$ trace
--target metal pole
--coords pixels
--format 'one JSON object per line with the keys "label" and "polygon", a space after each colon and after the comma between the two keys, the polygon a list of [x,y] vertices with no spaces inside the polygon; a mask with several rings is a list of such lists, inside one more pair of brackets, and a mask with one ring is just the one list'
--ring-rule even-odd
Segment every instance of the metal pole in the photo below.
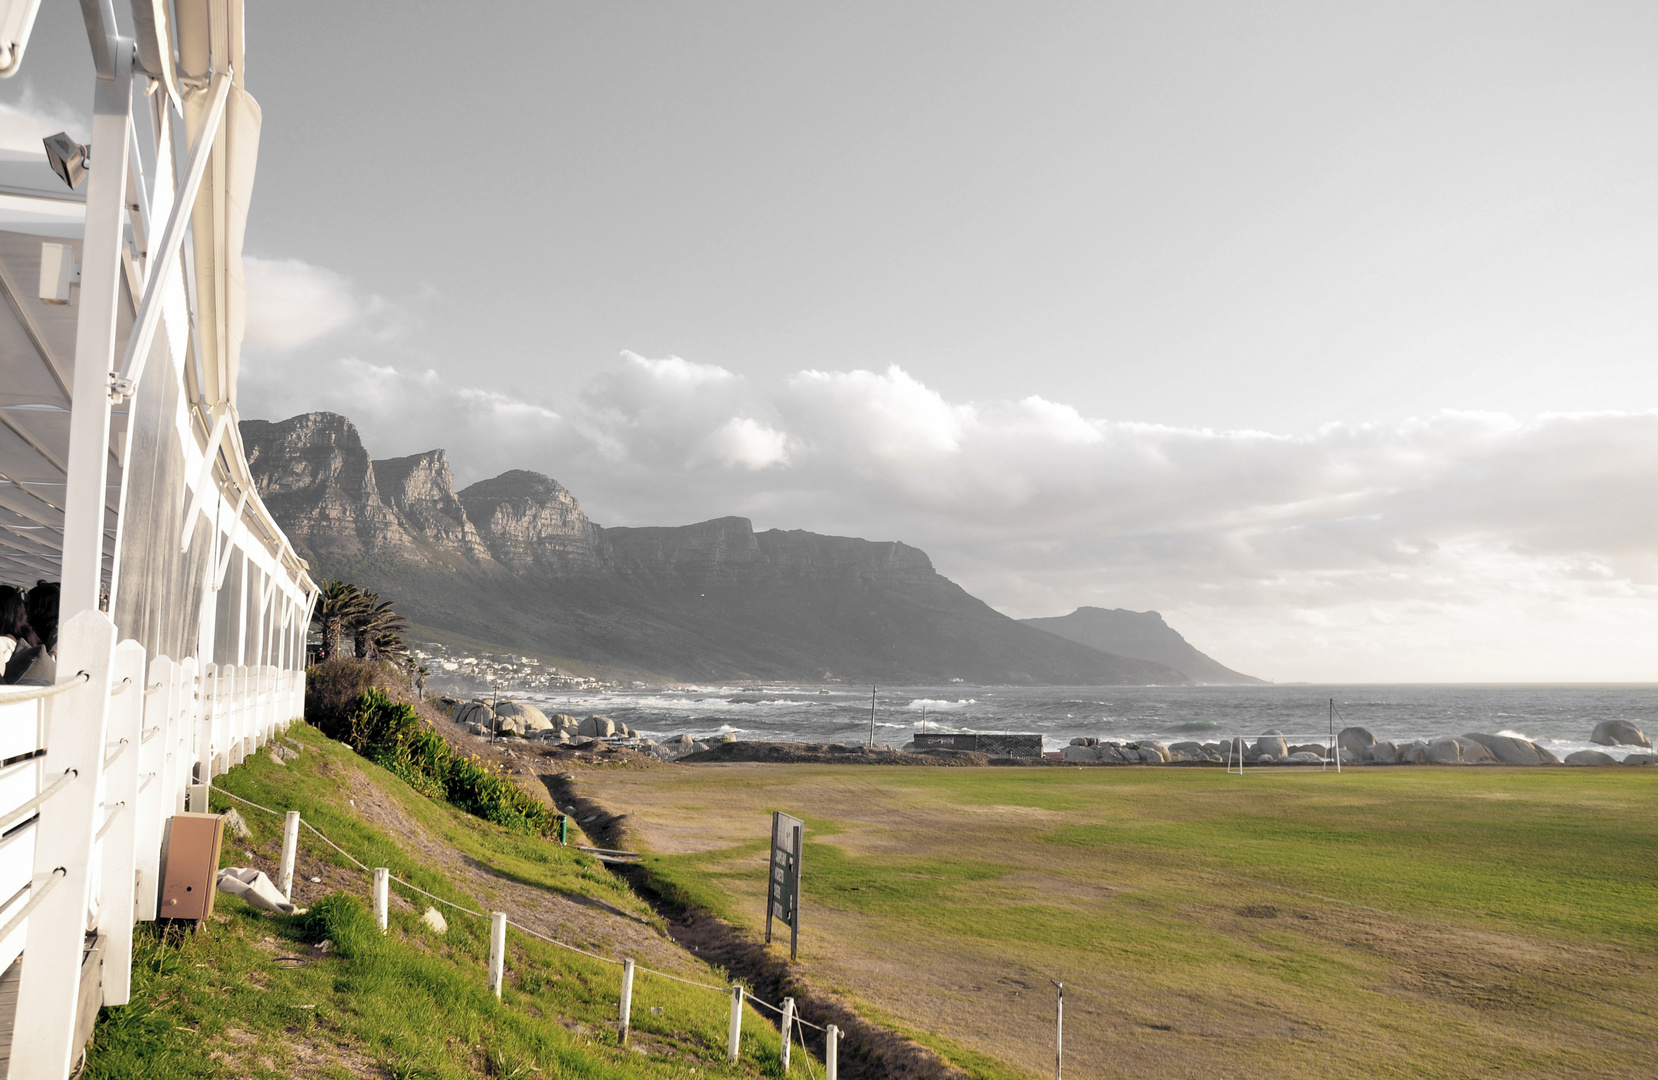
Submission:
{"label": "metal pole", "polygon": [[[82,283],[75,341],[75,365],[64,500],[60,625],[66,624],[76,613],[99,609],[104,548],[111,409],[110,378],[113,367],[126,214],[126,191],[130,143],[132,42],[112,37],[108,46],[116,59],[113,77],[100,77],[96,84],[92,134],[97,153],[96,167],[89,171],[82,256]],[[84,659],[64,656],[59,663],[70,673],[85,666]]]}
{"label": "metal pole", "polygon": [[290,811],[286,813],[279,878],[279,886],[286,901],[292,904],[292,883],[294,874],[301,814],[297,811]]}
{"label": "metal pole", "polygon": [[1050,980],[1056,987],[1056,1080],[1062,1080],[1063,1013],[1063,983],[1056,980]]}
{"label": "metal pole", "polygon": [[619,1018],[620,1022],[620,1042],[623,1046],[627,1045],[630,1024],[631,1006],[631,997],[633,989],[635,963],[632,958],[624,958],[622,975]]}
{"label": "metal pole", "polygon": [[492,912],[490,970],[490,987],[495,996],[499,999],[502,993],[507,915],[503,912]]}
{"label": "metal pole", "polygon": [[836,1025],[831,1024],[826,1027],[825,1040],[825,1054],[826,1080],[838,1080],[838,1050],[839,1030]]}
{"label": "metal pole", "polygon": [[874,743],[876,708],[876,687],[872,684],[870,727],[869,743],[872,747]]}
{"label": "metal pole", "polygon": [[373,892],[376,920],[381,930],[385,932],[388,928],[389,916],[389,868],[380,867],[373,870]]}
{"label": "metal pole", "polygon": [[786,1074],[790,1067],[792,1039],[791,1035],[794,1024],[795,1003],[793,997],[785,997],[783,1001],[781,1027],[782,1031],[781,1064],[783,1070]]}
{"label": "metal pole", "polygon": [[732,987],[731,996],[731,1007],[728,1042],[728,1060],[733,1063],[738,1060],[744,995],[744,989],[740,984]]}

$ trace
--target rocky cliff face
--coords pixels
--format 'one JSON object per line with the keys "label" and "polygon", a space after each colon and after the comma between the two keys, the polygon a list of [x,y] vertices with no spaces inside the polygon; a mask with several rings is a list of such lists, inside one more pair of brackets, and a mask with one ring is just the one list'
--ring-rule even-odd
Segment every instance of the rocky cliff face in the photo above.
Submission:
{"label": "rocky cliff face", "polygon": [[386,553],[414,556],[415,544],[400,518],[381,499],[374,470],[355,426],[341,415],[320,412],[300,415],[278,423],[256,420],[243,421],[239,427],[245,452],[261,498],[297,545],[306,553],[348,555]]}
{"label": "rocky cliff face", "polygon": [[612,561],[602,530],[587,518],[570,492],[547,476],[523,470],[514,470],[466,487],[457,497],[484,543],[500,564],[517,571],[533,571],[554,576],[586,575],[604,571]]}
{"label": "rocky cliff face", "polygon": [[315,412],[277,423],[244,421],[243,438],[262,497],[319,577],[342,577],[396,599],[410,621],[518,650],[621,665],[687,679],[733,678],[910,681],[1036,682],[1083,685],[1184,682],[1186,676],[1160,663],[1115,656],[1008,619],[937,573],[925,553],[901,543],[775,530],[756,534],[747,518],[726,517],[680,527],[604,529],[588,519],[571,493],[548,476],[516,469],[456,492],[443,450],[371,463],[354,426],[342,416]]}
{"label": "rocky cliff face", "polygon": [[452,475],[444,449],[437,449],[420,454],[372,462],[372,471],[381,499],[402,518],[407,530],[416,537],[422,537],[438,549],[479,561],[489,561],[492,557],[454,491]]}

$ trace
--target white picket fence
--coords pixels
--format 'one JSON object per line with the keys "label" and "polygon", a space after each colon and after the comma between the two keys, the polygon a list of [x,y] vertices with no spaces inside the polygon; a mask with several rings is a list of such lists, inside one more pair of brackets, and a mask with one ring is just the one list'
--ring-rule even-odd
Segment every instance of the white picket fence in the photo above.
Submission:
{"label": "white picket fence", "polygon": [[303,670],[206,664],[198,673],[196,660],[147,659],[137,641],[115,642],[116,626],[100,611],[84,611],[64,625],[59,639],[60,681],[52,687],[0,687],[0,920],[0,972],[22,959],[8,1076],[65,1078],[73,1065],[78,1020],[89,1022],[79,1000],[83,954],[95,934],[103,949],[102,995],[90,1006],[124,1004],[130,996],[133,926],[156,918],[166,819],[187,809],[204,810],[210,778],[241,762],[303,714]]}

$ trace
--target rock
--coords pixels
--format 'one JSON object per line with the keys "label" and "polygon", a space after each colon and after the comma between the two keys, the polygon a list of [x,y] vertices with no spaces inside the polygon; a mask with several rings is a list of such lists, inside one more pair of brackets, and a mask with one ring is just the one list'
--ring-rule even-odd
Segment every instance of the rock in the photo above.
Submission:
{"label": "rock", "polygon": [[1617,764],[1616,760],[1604,752],[1592,750],[1581,750],[1570,754],[1565,759],[1565,764],[1576,766],[1600,766]]}
{"label": "rock", "polygon": [[443,915],[435,907],[427,906],[421,917],[421,922],[439,935],[447,932],[447,923]]}
{"label": "rock", "polygon": [[701,741],[692,743],[690,753],[704,752],[708,750],[710,746],[706,743]]}
{"label": "rock", "polygon": [[1168,749],[1172,752],[1177,752],[1195,755],[1201,755],[1204,749],[1203,744],[1193,741],[1183,741],[1169,744]]}
{"label": "rock", "polygon": [[1277,760],[1272,754],[1258,754],[1255,760],[1258,764],[1267,765],[1275,764]]}
{"label": "rock", "polygon": [[1364,749],[1375,745],[1376,741],[1374,737],[1368,730],[1361,727],[1346,727],[1339,732],[1336,739],[1337,745],[1352,750],[1357,757],[1362,761]]}
{"label": "rock", "polygon": [[1075,743],[1064,748],[1061,752],[1061,760],[1069,762],[1094,762],[1100,760],[1098,747]]}
{"label": "rock", "polygon": [[721,735],[719,739],[719,743],[732,743],[737,741],[735,734],[731,732],[726,732]]}
{"label": "rock", "polygon": [[1170,760],[1170,754],[1169,747],[1164,743],[1160,741],[1143,741],[1137,744],[1141,750],[1150,749],[1157,753],[1162,761],[1166,761]]}
{"label": "rock", "polygon": [[1324,761],[1322,754],[1308,751],[1297,751],[1289,754],[1284,760],[1284,764],[1311,765],[1318,765]]}
{"label": "rock", "polygon": [[509,700],[499,703],[494,710],[499,718],[514,720],[519,731],[527,733],[548,730],[555,725],[536,707]]}
{"label": "rock", "polygon": [[1461,750],[1463,764],[1471,764],[1497,763],[1500,761],[1493,752],[1480,742],[1465,737],[1457,740]]}
{"label": "rock", "polygon": [[482,723],[473,723],[468,726],[467,730],[473,735],[483,737],[490,735],[490,729]]}
{"label": "rock", "polygon": [[494,725],[495,714],[488,702],[476,699],[456,705],[453,715],[455,722],[463,726],[476,724],[484,726],[486,730]]}
{"label": "rock", "polygon": [[1361,765],[1365,762],[1360,754],[1347,747],[1338,747],[1337,751],[1340,761],[1343,766],[1354,766]]}
{"label": "rock", "polygon": [[580,723],[577,734],[584,736],[602,738],[609,737],[615,734],[616,730],[615,722],[609,718],[596,715],[591,715]]}
{"label": "rock", "polygon": [[1275,729],[1261,736],[1254,744],[1253,748],[1257,756],[1265,756],[1269,755],[1276,760],[1287,755],[1288,749],[1281,732]]}
{"label": "rock", "polygon": [[1653,754],[1639,753],[1631,753],[1623,759],[1623,765],[1649,765],[1653,764],[1655,759]]}
{"label": "rock", "polygon": [[1600,745],[1629,745],[1650,748],[1651,744],[1640,728],[1630,721],[1622,720],[1610,720],[1598,723],[1592,733],[1590,741]]}
{"label": "rock", "polygon": [[1429,743],[1427,749],[1427,761],[1434,763],[1461,763],[1462,758],[1461,745],[1458,740],[1451,738],[1438,738]]}
{"label": "rock", "polygon": [[1143,744],[1138,749],[1140,760],[1145,763],[1164,763],[1166,759],[1163,751],[1159,748],[1159,744]]}
{"label": "rock", "polygon": [[1514,765],[1558,764],[1559,760],[1554,754],[1530,741],[1518,737],[1472,733],[1463,736],[1460,741],[1465,744],[1471,741],[1480,745],[1490,752],[1499,763]]}
{"label": "rock", "polygon": [[567,730],[573,733],[579,730],[580,722],[577,718],[568,714],[559,713],[549,718],[553,725],[561,730]]}
{"label": "rock", "polygon": [[1326,747],[1320,744],[1300,744],[1288,746],[1288,753],[1292,755],[1299,753],[1312,753],[1317,755],[1322,758],[1326,752]]}
{"label": "rock", "polygon": [[1423,764],[1428,762],[1428,744],[1421,740],[1416,740],[1411,743],[1399,749],[1399,759],[1402,763],[1413,764]]}
{"label": "rock", "polygon": [[1077,737],[1071,739],[1068,744],[1070,746],[1085,746],[1096,745],[1090,739],[1083,737]]}
{"label": "rock", "polygon": [[224,829],[237,838],[247,839],[252,836],[251,830],[242,816],[235,808],[231,808],[223,814],[224,822]]}
{"label": "rock", "polygon": [[1371,760],[1377,764],[1396,764],[1401,760],[1400,749],[1395,743],[1388,741],[1380,741],[1370,748]]}

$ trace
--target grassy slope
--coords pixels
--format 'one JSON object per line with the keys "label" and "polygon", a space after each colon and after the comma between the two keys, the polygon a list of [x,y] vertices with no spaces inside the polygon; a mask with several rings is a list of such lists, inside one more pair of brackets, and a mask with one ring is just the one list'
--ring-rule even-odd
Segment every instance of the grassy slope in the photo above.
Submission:
{"label": "grassy slope", "polygon": [[[1658,804],[1647,769],[1403,769],[1230,777],[1212,770],[977,770],[730,766],[582,778],[587,792],[629,819],[657,875],[687,896],[749,930],[761,926],[766,811],[810,810],[804,888],[806,973],[845,992],[873,1017],[914,1032],[980,1077],[1038,1075],[1051,1067],[1052,977],[1067,981],[1067,1054],[1090,1075],[1451,1076],[1646,1075],[1658,1029]],[[710,822],[691,836],[682,821]]]}
{"label": "grassy slope", "polygon": [[[392,911],[389,934],[380,935],[366,906],[369,886],[366,876],[304,832],[302,869],[346,887],[302,917],[271,916],[221,894],[214,921],[195,935],[141,926],[136,947],[132,1005],[104,1010],[93,1043],[87,1077],[327,1076],[460,1077],[466,1076],[681,1077],[707,1072],[738,1076],[777,1075],[778,1037],[751,1009],[745,1020],[742,1062],[729,1068],[723,1059],[730,1000],[720,994],[641,974],[636,980],[633,1015],[635,1049],[618,1048],[614,1025],[620,968],[542,943],[510,929],[506,987],[498,1003],[487,988],[488,923],[445,909],[449,932],[436,936],[417,918],[427,901],[394,882],[391,888],[414,902],[412,910]],[[502,877],[601,902],[645,921],[655,916],[592,860],[548,841],[517,835],[419,796],[400,781],[300,723],[289,732],[307,751],[284,768],[259,755],[220,780],[224,789],[276,810],[294,809],[350,852],[447,900],[488,911],[488,898],[468,894],[351,810],[347,791],[366,776],[427,831]],[[247,865],[249,850],[266,866],[279,853],[281,821],[240,806],[254,832],[250,840],[227,840],[222,865]],[[677,973],[720,984],[722,977],[686,956]],[[325,935],[335,944],[326,955],[313,946]],[[217,795],[214,810],[234,805]]]}

